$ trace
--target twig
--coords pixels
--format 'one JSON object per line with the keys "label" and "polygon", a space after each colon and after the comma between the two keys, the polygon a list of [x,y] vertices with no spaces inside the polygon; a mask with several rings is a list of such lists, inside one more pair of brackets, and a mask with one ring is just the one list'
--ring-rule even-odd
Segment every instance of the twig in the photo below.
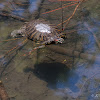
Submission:
{"label": "twig", "polygon": [[77,6],[75,8],[71,16],[65,21],[64,22],[64,23],[67,22],[64,27],[63,30],[65,29],[65,28],[68,24],[70,20],[74,15],[77,9],[84,0],[81,0]]}
{"label": "twig", "polygon": [[44,14],[45,14],[53,12],[64,8],[75,5],[76,4],[78,3],[75,3],[65,6],[58,8],[47,12],[41,13]]}
{"label": "twig", "polygon": [[[24,18],[22,18],[18,16],[7,13],[4,13],[0,12],[0,15],[5,17],[9,17],[22,21],[27,22],[29,21]],[[4,10],[4,12],[5,12],[5,11]]]}
{"label": "twig", "polygon": [[[95,75],[100,74],[100,72],[98,73],[96,72],[84,82],[80,90],[79,95],[78,97],[82,95],[81,94],[83,90],[85,87],[86,82],[93,78]],[[79,98],[75,99],[78,100],[78,99]]]}

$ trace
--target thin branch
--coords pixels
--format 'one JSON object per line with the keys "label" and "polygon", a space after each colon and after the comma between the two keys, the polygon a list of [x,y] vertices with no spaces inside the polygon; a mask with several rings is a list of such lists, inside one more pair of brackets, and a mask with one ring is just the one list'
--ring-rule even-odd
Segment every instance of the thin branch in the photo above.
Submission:
{"label": "thin branch", "polygon": [[[0,11],[0,14],[1,16],[13,18],[21,21],[27,22],[29,21],[24,18],[14,15],[7,13],[7,11],[3,10],[4,11]],[[4,13],[3,14],[3,12],[4,12]]]}
{"label": "thin branch", "polygon": [[53,12],[64,8],[75,5],[76,4],[78,3],[74,3],[66,6],[62,6],[64,7],[59,8],[46,12],[45,12],[41,14],[45,14]]}
{"label": "thin branch", "polygon": [[[75,8],[72,14],[68,19],[63,22],[63,23],[67,22],[64,27],[63,30],[63,32],[65,28],[68,24],[70,20],[74,15],[75,14],[77,9],[84,0],[81,0]],[[61,22],[60,24],[56,25],[58,26],[62,24]]]}

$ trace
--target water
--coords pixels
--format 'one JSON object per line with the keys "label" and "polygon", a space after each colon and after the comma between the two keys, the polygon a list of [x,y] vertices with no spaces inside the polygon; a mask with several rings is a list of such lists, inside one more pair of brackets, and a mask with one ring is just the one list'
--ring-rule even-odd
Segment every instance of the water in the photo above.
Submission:
{"label": "water", "polygon": [[[68,72],[70,73],[70,74],[66,76],[70,78],[66,79],[67,80],[63,82],[58,81],[56,85],[57,85],[58,91],[57,90],[56,95],[59,95],[66,96],[68,93],[71,97],[76,98],[82,96],[87,97],[87,99],[85,100],[98,100],[100,96],[95,96],[98,95],[100,92],[100,83],[99,83],[95,80],[100,80],[99,78],[100,76],[100,68],[99,64],[97,64],[96,60],[98,59],[94,59],[94,62],[89,63],[91,62],[85,61],[84,63],[80,61],[75,65],[75,69]],[[85,39],[83,43],[83,50],[84,52],[88,52],[90,54],[94,54],[96,56],[100,56],[100,53],[95,51],[98,51],[98,45],[95,43],[97,42],[94,37],[93,34],[98,34],[99,32],[100,25],[99,24],[100,21],[96,21],[94,18],[95,21],[95,22],[92,20],[90,19],[94,19],[93,18],[89,18],[87,22],[83,21],[85,22],[79,22],[78,27],[78,34],[80,35],[84,35]],[[92,22],[92,25],[87,23],[89,23],[89,20],[93,21]],[[87,28],[90,28],[88,31]],[[81,84],[81,88],[79,87]]]}
{"label": "water", "polygon": [[29,12],[32,13],[36,10],[37,10],[37,4],[38,4],[40,0],[36,1],[38,0],[30,0],[30,3]]}
{"label": "water", "polygon": [[[28,42],[23,45],[22,43],[24,40],[22,37],[21,39],[13,40],[10,41],[0,42],[0,77],[2,80],[11,99],[12,100],[15,98],[17,100],[51,100],[55,99],[56,100],[66,100],[68,97],[68,100],[79,98],[79,100],[99,100],[100,96],[100,68],[99,63],[95,62],[99,59],[94,59],[94,61],[90,62],[83,59],[77,58],[69,57],[67,55],[58,54],[44,48],[38,50],[34,50],[34,52],[29,56],[25,56],[38,44],[36,44],[29,40]],[[97,18],[99,17],[94,17],[92,11],[88,10],[91,11],[92,15],[85,13],[86,10],[83,11],[84,16],[80,17],[79,16],[79,14],[76,14],[75,20],[74,17],[70,23],[70,26],[74,24],[75,24],[75,27],[67,27],[67,31],[71,29],[75,29],[76,33],[69,35],[63,44],[55,44],[61,46],[64,48],[77,49],[79,52],[86,53],[93,55],[96,57],[100,57],[100,53],[98,45],[94,35],[95,35],[100,43],[100,37],[99,33],[100,29],[100,19]],[[10,36],[10,34],[13,30],[18,29],[23,25],[23,22],[3,16],[4,17],[0,17],[0,40],[14,39]],[[27,6],[23,6],[14,4],[12,5],[17,8],[15,9],[10,5],[13,10],[10,10],[9,13],[30,20],[31,19],[30,14],[33,18],[33,16],[35,12],[38,8],[38,3],[41,1],[34,0],[31,0],[27,1]],[[40,16],[38,17],[51,21],[51,23],[56,23],[56,26],[59,22],[60,24],[61,16],[60,11],[44,15],[42,13],[49,11],[53,9],[57,6],[57,7],[61,6],[59,2],[58,4],[52,2],[51,5],[47,5],[49,1],[45,0],[44,1],[45,5],[40,4],[44,7],[43,8],[41,7],[39,11]],[[14,47],[15,47],[18,46],[18,49],[15,50],[9,55],[4,58],[5,54]],[[0,5],[0,9],[4,9],[6,3],[1,3]],[[87,6],[88,7],[84,9],[91,9],[91,7]],[[64,19],[66,15],[67,16],[65,12],[64,14]],[[69,10],[69,14],[73,12]],[[94,13],[98,15],[99,16],[98,12]],[[22,3],[25,4],[26,0]],[[68,11],[64,9],[64,13],[65,11],[67,12]],[[70,61],[69,62],[69,58],[72,60]],[[80,38],[76,37],[79,36]],[[96,9],[95,6],[94,9]],[[78,16],[79,18],[77,19]],[[81,47],[80,45],[81,42]]]}

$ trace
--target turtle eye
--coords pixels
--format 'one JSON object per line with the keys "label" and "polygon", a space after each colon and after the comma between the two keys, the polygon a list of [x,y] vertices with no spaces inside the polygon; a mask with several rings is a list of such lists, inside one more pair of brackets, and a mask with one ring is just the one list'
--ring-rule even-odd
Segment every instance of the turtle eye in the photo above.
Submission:
{"label": "turtle eye", "polygon": [[59,40],[55,39],[56,42],[59,42],[57,41]]}
{"label": "turtle eye", "polygon": [[55,40],[55,42],[60,43],[61,43],[65,40],[63,38],[59,38]]}

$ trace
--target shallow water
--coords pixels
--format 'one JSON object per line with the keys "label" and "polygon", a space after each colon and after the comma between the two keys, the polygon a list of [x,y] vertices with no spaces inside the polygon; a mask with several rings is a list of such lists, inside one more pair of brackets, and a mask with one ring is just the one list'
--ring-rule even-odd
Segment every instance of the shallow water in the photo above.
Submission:
{"label": "shallow water", "polygon": [[[73,48],[81,53],[87,53],[95,56],[94,61],[92,60],[91,62],[87,60],[79,58],[71,57],[70,57],[66,55],[55,53],[52,51],[45,48],[40,49],[33,52],[32,55],[26,56],[21,56],[26,54],[32,50],[32,48],[38,45],[29,40],[26,44],[23,45],[22,43],[24,40],[23,38],[15,40],[11,40],[7,42],[1,42],[2,40],[13,39],[10,35],[10,34],[14,29],[18,29],[22,26],[24,22],[11,18],[2,16],[1,18],[0,16],[0,66],[1,68],[0,73],[0,77],[4,84],[9,96],[12,100],[67,100],[76,100],[77,97],[80,100],[99,100],[100,98],[100,68],[99,63],[99,59],[95,59],[100,57],[100,49],[98,45],[96,40],[100,41],[100,34],[99,36],[100,28],[100,22],[98,8],[100,7],[98,3],[96,8],[94,6],[95,12],[91,10],[91,6],[95,2],[91,0],[91,5],[89,0],[88,2],[83,4],[87,8],[81,7],[83,8],[80,8],[82,16],[80,16],[76,12],[75,18],[72,19],[72,22],[70,22],[70,26],[65,32],[69,31],[69,30],[73,29],[78,30],[74,33],[70,35],[68,33],[68,36],[62,44],[56,44],[55,46],[57,45],[67,49],[67,48],[72,49],[73,46]],[[57,24],[58,24],[60,18],[62,17],[58,16],[60,11],[49,14],[43,15],[42,13],[51,9],[55,8],[55,4],[57,6],[61,6],[61,3],[51,2],[51,4],[52,5],[46,5],[50,2],[44,0],[44,5],[41,4],[39,10],[35,12],[38,8],[38,4],[40,0],[37,3],[37,0],[31,0],[22,2],[23,0],[20,1],[23,3],[21,4],[26,4],[27,2],[27,6],[21,6],[20,4],[18,5],[13,4],[13,6],[9,5],[14,10],[10,10],[6,8],[5,9],[9,11],[10,14],[14,14],[17,16],[19,16],[29,20],[32,19],[30,16],[34,17],[45,18],[45,19]],[[18,49],[14,50],[9,56],[4,57],[5,54],[15,46],[18,45]],[[0,9],[3,10],[7,2],[5,2],[0,4]],[[40,13],[34,15],[34,13],[36,13]],[[67,15],[64,15],[64,19],[65,17]],[[88,15],[86,12],[88,12],[89,11]],[[75,26],[72,25],[75,24]],[[12,7],[14,6],[15,8]],[[17,9],[22,9],[20,10]],[[73,11],[69,12],[70,13]]]}

